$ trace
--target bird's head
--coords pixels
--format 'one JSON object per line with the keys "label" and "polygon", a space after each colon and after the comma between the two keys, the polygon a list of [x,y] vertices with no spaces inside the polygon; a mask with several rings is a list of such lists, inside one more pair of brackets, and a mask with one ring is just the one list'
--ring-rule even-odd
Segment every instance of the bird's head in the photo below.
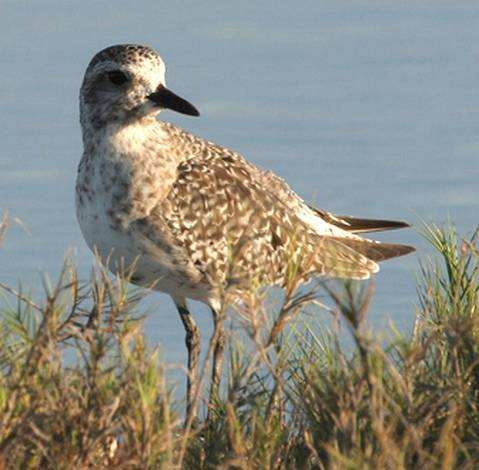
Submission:
{"label": "bird's head", "polygon": [[163,109],[171,109],[184,114],[198,116],[199,112],[192,104],[167,89],[165,82],[165,64],[159,55],[151,48],[145,46],[128,44],[108,47],[95,55],[88,66],[83,81],[80,92],[80,118],[83,128],[99,128],[110,123],[122,124],[150,115],[154,115]]}

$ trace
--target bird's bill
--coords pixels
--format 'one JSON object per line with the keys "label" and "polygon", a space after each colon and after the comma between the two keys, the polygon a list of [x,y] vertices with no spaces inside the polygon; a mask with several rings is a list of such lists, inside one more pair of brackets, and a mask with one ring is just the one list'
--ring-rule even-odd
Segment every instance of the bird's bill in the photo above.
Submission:
{"label": "bird's bill", "polygon": [[146,97],[158,106],[158,107],[170,109],[178,112],[184,114],[194,116],[199,116],[199,111],[190,103],[184,99],[174,93],[161,84],[154,92]]}

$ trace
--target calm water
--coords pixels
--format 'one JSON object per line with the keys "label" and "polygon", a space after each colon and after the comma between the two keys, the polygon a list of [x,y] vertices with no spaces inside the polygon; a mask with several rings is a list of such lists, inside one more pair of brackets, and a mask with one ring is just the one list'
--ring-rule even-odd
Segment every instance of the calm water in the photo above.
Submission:
{"label": "calm water", "polygon": [[[292,8],[288,2],[224,2],[202,1],[180,2],[144,2],[137,9],[129,2],[71,2],[0,0],[0,208],[23,220],[32,235],[14,226],[0,252],[0,280],[14,285],[19,279],[38,293],[34,286],[42,270],[56,277],[64,254],[73,248],[82,277],[87,277],[93,259],[83,241],[75,219],[73,190],[77,163],[82,150],[78,120],[77,95],[83,72],[92,55],[103,47],[120,42],[141,42],[155,47],[168,62],[168,86],[192,101],[203,112],[200,120],[164,112],[163,118],[245,154],[250,160],[285,177],[303,197],[335,212],[374,217],[389,217],[418,222],[418,216],[440,223],[451,217],[461,232],[470,232],[478,222],[479,197],[479,6],[474,2],[402,2],[304,2]],[[391,317],[401,328],[410,328],[416,299],[414,278],[419,257],[411,256],[383,264],[370,317],[372,323],[379,331]],[[146,302],[153,311],[148,321],[150,340],[163,344],[168,361],[184,362],[183,331],[169,298],[153,293]],[[414,230],[386,234],[382,239],[415,244],[420,257],[427,257],[428,249]],[[193,305],[201,326],[209,332],[210,321],[201,305]]]}

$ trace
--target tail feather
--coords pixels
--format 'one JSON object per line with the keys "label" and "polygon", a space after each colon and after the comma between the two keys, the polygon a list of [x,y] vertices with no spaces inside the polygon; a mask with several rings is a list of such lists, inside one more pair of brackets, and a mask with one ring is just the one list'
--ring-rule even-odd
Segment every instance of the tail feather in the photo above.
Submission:
{"label": "tail feather", "polygon": [[332,277],[355,279],[365,279],[369,278],[371,274],[378,272],[379,267],[375,261],[369,258],[354,246],[350,246],[348,238],[332,237],[326,236],[320,237],[313,256],[310,260],[310,265],[311,271],[327,276]]}
{"label": "tail feather", "polygon": [[347,238],[335,238],[340,242],[357,252],[363,255],[371,261],[378,262],[405,255],[415,251],[414,247],[407,245],[400,244],[384,243],[365,239]]}

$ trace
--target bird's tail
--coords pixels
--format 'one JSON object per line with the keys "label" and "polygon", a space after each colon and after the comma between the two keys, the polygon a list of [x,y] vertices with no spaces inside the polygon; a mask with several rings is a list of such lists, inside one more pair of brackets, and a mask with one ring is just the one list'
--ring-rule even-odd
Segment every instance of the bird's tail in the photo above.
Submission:
{"label": "bird's tail", "polygon": [[345,238],[333,237],[341,243],[347,246],[353,250],[363,255],[371,261],[378,262],[405,255],[415,251],[414,247],[407,245],[400,244],[384,243],[366,239],[354,238]]}

